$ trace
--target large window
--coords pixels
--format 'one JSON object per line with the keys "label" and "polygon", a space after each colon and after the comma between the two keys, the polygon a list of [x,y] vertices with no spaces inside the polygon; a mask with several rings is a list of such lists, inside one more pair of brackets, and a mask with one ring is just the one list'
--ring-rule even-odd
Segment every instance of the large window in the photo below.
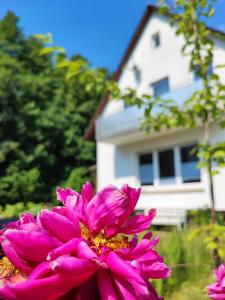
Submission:
{"label": "large window", "polygon": [[144,154],[139,156],[139,166],[140,180],[142,185],[153,185],[153,168],[152,153],[147,153],[149,154]]}
{"label": "large window", "polygon": [[201,182],[201,176],[200,171],[197,167],[198,159],[196,155],[192,150],[197,146],[193,144],[192,145],[182,146],[178,147],[178,151],[174,148],[159,151],[155,151],[155,158],[153,161],[153,155],[150,153],[139,155],[139,178],[142,185],[153,185],[155,181],[157,184],[164,185],[168,185],[182,182],[180,179],[181,176],[183,184],[194,182]]}
{"label": "large window", "polygon": [[195,153],[193,153],[193,149],[197,146],[195,145],[192,145],[190,146],[181,147],[180,149],[181,153],[182,173],[183,182],[199,182],[200,180],[200,170],[198,169],[197,168],[198,159]]}
{"label": "large window", "polygon": [[157,96],[159,96],[165,93],[169,92],[169,82],[168,77],[167,77],[152,84],[154,94],[155,98]]}
{"label": "large window", "polygon": [[174,153],[173,149],[169,149],[171,150],[161,151],[159,153],[159,166],[160,176],[160,180],[162,183],[166,182],[170,182],[174,179],[175,175],[174,157]]}

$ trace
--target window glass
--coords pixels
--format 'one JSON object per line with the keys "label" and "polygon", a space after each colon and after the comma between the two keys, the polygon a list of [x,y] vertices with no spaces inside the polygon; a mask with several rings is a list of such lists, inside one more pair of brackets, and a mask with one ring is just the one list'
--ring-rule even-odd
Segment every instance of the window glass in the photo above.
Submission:
{"label": "window glass", "polygon": [[194,79],[196,82],[199,78],[200,79],[198,72],[199,72],[199,68],[200,67],[196,66],[194,68]]}
{"label": "window glass", "polygon": [[174,157],[174,153],[173,149],[169,149],[171,150],[161,151],[159,153],[159,166],[160,176],[160,180],[165,181],[169,180],[168,181],[168,182],[175,177]]}
{"label": "window glass", "polygon": [[126,109],[130,107],[130,105],[128,105],[125,101],[124,104],[124,109]]}
{"label": "window glass", "polygon": [[213,68],[212,63],[211,63],[208,69],[207,74],[208,76],[212,74],[213,72]]}
{"label": "window glass", "polygon": [[[199,79],[200,79],[200,77],[198,73],[199,72],[199,68],[200,67],[196,66],[194,68],[194,79],[195,81]],[[211,75],[213,72],[213,67],[211,63],[207,72],[207,76]]]}
{"label": "window glass", "polygon": [[149,154],[144,154],[139,156],[139,166],[140,180],[142,185],[153,185],[153,166],[152,153],[147,153]]}
{"label": "window glass", "polygon": [[134,74],[136,83],[138,86],[141,82],[141,70],[136,66],[134,66]]}
{"label": "window glass", "polygon": [[168,78],[164,78],[164,79],[158,81],[152,84],[154,94],[155,98],[157,96],[159,96],[165,93],[169,92],[169,82]]}
{"label": "window glass", "polygon": [[160,46],[160,37],[159,33],[155,33],[152,37],[152,41],[154,48],[156,48]]}
{"label": "window glass", "polygon": [[189,146],[181,147],[181,154],[182,170],[182,174],[183,182],[199,182],[200,180],[200,170],[197,168],[198,158],[196,155],[197,154],[192,153],[193,148],[197,147],[195,146],[197,145],[193,145]]}

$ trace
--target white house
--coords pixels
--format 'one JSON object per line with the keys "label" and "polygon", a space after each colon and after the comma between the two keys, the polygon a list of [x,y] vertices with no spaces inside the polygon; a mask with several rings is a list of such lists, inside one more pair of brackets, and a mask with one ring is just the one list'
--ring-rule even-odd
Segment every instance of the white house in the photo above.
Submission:
{"label": "white house", "polygon": [[[140,120],[143,115],[143,109],[139,109],[135,106],[128,107],[121,101],[110,101],[105,97],[97,109],[86,133],[86,138],[94,138],[94,130],[97,147],[97,190],[108,184],[119,186],[126,183],[136,187],[142,186],[142,193],[136,209],[147,211],[151,207],[171,211],[178,208],[194,209],[210,206],[207,173],[203,170],[196,169],[197,158],[190,154],[190,149],[203,139],[203,128],[189,129],[165,130],[161,132],[147,134],[140,130]],[[189,58],[182,55],[181,50],[183,43],[182,37],[175,35],[175,29],[170,26],[168,15],[158,15],[156,6],[148,6],[142,19],[122,59],[115,76],[121,89],[136,88],[138,93],[152,93],[166,99],[174,99],[181,103],[201,87],[201,82],[194,73],[189,71]],[[215,49],[213,66],[225,63],[225,33],[211,28]],[[225,168],[220,173],[214,177],[216,204],[217,210],[225,210]],[[225,131],[214,124],[211,137],[212,141],[225,141]],[[225,82],[225,73],[224,69],[217,70],[223,82]]]}

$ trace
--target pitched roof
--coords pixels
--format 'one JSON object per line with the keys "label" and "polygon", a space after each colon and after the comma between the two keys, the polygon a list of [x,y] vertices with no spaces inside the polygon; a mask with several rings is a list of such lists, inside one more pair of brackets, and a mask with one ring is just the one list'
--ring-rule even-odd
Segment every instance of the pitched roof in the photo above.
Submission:
{"label": "pitched roof", "polygon": [[[114,80],[118,81],[128,60],[139,40],[151,15],[159,9],[157,6],[152,5],[148,5],[130,41],[124,53],[117,69],[113,77]],[[108,101],[109,96],[105,95],[102,99],[99,104],[93,116],[85,133],[84,139],[89,140],[94,140],[95,136],[95,122],[99,115],[100,116],[104,109]],[[221,36],[225,38],[225,32],[222,31],[211,27],[207,27],[211,32],[217,35]],[[166,14],[169,15],[169,13]]]}

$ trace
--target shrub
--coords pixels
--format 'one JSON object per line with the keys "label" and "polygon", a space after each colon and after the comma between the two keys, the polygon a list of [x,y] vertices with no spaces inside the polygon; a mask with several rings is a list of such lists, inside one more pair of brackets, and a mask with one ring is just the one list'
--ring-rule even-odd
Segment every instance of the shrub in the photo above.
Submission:
{"label": "shrub", "polygon": [[[190,291],[190,296],[195,289],[201,294],[203,290],[203,300],[204,298],[204,293],[206,293],[205,286],[210,283],[211,274],[213,266],[212,258],[210,253],[205,246],[202,238],[190,240],[188,237],[192,231],[190,228],[189,230],[181,232],[174,231],[170,232],[159,232],[158,234],[161,239],[158,249],[159,253],[165,257],[167,264],[172,268],[172,276],[168,279],[156,283],[159,293],[166,296],[171,295],[179,290],[188,291]],[[172,299],[195,299],[188,296],[185,298],[179,298],[175,295]],[[187,286],[191,287],[189,290]],[[200,298],[195,298],[196,299],[202,299]]]}

